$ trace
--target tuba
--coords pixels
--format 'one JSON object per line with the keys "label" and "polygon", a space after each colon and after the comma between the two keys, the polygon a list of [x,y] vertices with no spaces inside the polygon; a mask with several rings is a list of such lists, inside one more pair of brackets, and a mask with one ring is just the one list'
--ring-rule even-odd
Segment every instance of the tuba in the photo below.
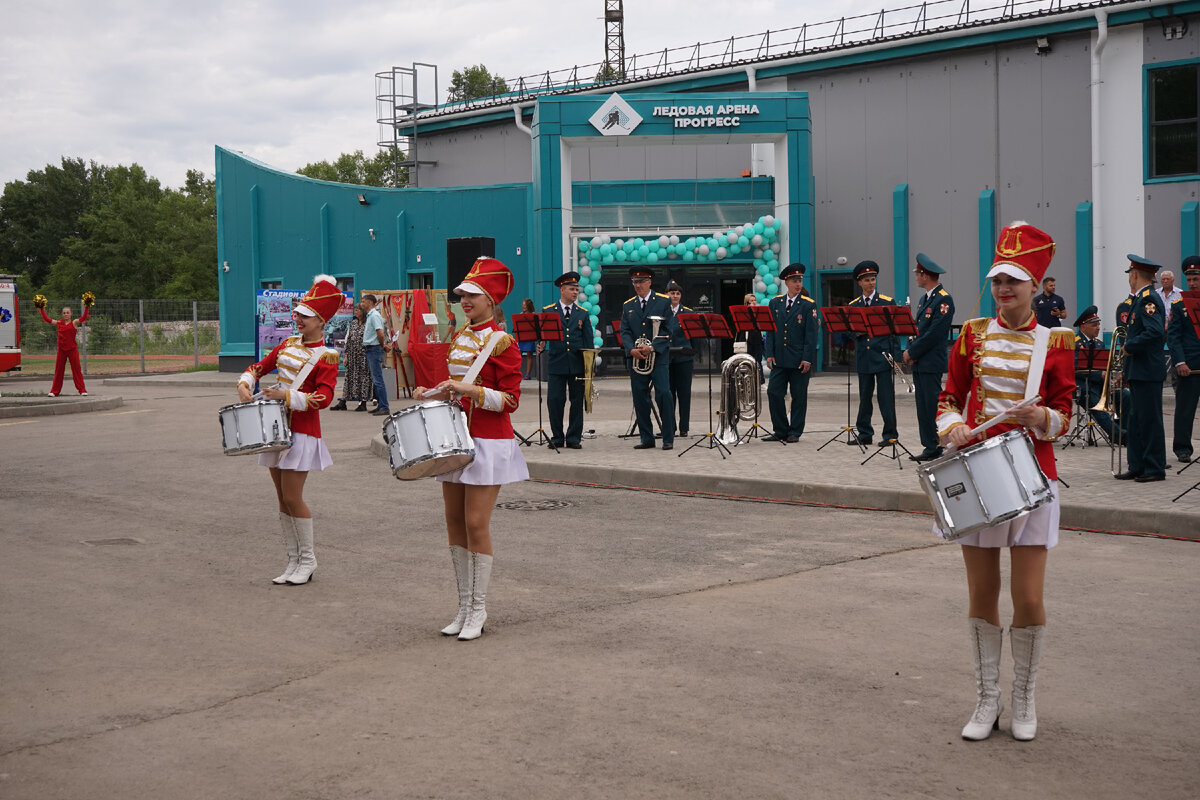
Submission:
{"label": "tuba", "polygon": [[595,361],[600,351],[594,348],[582,350],[584,369],[584,376],[575,380],[583,380],[583,389],[584,409],[586,413],[591,414],[593,409],[593,405],[599,394],[598,388],[595,381]]}
{"label": "tuba", "polygon": [[653,340],[658,338],[659,329],[663,320],[662,316],[653,316],[649,318],[652,323],[652,336],[648,340],[644,335],[637,338],[633,345],[634,349],[645,347],[651,349],[650,354],[644,358],[633,356],[631,367],[635,373],[643,375],[650,375],[654,369],[655,359],[655,353],[653,349]]}
{"label": "tuba", "polygon": [[756,420],[760,412],[760,394],[759,375],[757,359],[749,354],[735,354],[724,362],[721,369],[722,379],[720,393],[721,403],[718,413],[718,429],[716,435],[718,442],[729,445],[736,443],[740,437],[737,430],[738,422]]}
{"label": "tuba", "polygon": [[1112,474],[1116,475],[1123,471],[1124,443],[1120,441],[1120,425],[1125,422],[1125,412],[1123,398],[1123,378],[1126,356],[1124,348],[1127,332],[1125,327],[1116,327],[1110,343],[1110,352],[1109,359],[1103,378],[1101,395],[1098,402],[1089,410],[1106,412],[1117,418],[1117,422],[1114,426],[1115,434],[1109,437],[1110,453],[1110,467]]}

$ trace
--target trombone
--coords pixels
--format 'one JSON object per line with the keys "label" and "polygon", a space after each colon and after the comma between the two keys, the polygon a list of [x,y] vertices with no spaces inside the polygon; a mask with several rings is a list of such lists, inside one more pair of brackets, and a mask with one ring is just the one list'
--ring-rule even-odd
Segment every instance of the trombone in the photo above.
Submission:
{"label": "trombone", "polygon": [[1121,326],[1114,329],[1110,345],[1110,354],[1103,378],[1101,395],[1098,401],[1089,411],[1105,411],[1113,421],[1110,430],[1109,443],[1110,449],[1110,470],[1114,476],[1124,471],[1124,442],[1120,430],[1126,422],[1124,414],[1124,382],[1123,378],[1126,356],[1124,349],[1127,332],[1125,327]]}
{"label": "trombone", "polygon": [[899,377],[901,381],[907,388],[908,393],[914,393],[914,386],[908,378],[908,375],[890,353],[886,351],[882,354],[891,367],[895,375]]}

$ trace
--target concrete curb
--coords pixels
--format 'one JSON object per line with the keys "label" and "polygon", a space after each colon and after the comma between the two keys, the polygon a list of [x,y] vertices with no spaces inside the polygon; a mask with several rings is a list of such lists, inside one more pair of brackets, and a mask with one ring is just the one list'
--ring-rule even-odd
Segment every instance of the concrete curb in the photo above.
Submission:
{"label": "concrete curb", "polygon": [[107,397],[89,397],[54,398],[46,397],[8,397],[0,398],[0,419],[23,417],[36,417],[83,413],[113,409],[125,405],[121,396]]}

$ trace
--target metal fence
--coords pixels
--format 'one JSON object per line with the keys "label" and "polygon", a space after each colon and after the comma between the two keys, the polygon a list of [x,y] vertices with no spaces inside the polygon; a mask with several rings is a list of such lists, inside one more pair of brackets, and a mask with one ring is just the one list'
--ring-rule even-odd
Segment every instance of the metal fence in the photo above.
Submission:
{"label": "metal fence", "polygon": [[[201,356],[215,356],[220,350],[219,303],[215,301],[138,299],[129,300],[98,299],[92,307],[90,316],[77,335],[84,372],[88,373],[87,356],[140,356],[142,372],[147,372],[146,359],[158,356],[192,356],[194,366],[199,366]],[[56,352],[57,327],[45,324],[32,301],[32,295],[22,295],[19,301],[21,352],[28,356],[51,355]],[[80,298],[65,299],[49,297],[45,312],[52,318],[58,318],[64,307],[70,307],[76,319],[84,312]]]}

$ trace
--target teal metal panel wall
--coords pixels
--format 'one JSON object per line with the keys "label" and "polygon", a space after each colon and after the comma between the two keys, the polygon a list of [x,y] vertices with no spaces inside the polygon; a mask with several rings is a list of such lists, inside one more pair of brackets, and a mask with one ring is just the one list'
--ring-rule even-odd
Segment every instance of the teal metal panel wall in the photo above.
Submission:
{"label": "teal metal panel wall", "polygon": [[897,302],[903,302],[910,294],[910,271],[913,260],[910,251],[909,232],[908,183],[902,183],[895,187],[892,194],[893,202],[893,275]]}
{"label": "teal metal panel wall", "polygon": [[1093,205],[1089,200],[1078,204],[1075,214],[1075,246],[1076,260],[1075,269],[1077,306],[1080,311],[1094,303],[1094,266]]}
{"label": "teal metal panel wall", "polygon": [[[1200,206],[1196,201],[1190,201],[1182,205],[1180,216],[1180,261],[1192,255],[1200,254]],[[1188,289],[1199,288],[1189,286]]]}
{"label": "teal metal panel wall", "polygon": [[980,315],[989,317],[995,315],[995,303],[990,291],[986,277],[991,268],[997,240],[998,232],[996,226],[996,198],[994,189],[986,189],[981,192],[978,199],[978,214],[979,282],[983,289],[980,302]]}

